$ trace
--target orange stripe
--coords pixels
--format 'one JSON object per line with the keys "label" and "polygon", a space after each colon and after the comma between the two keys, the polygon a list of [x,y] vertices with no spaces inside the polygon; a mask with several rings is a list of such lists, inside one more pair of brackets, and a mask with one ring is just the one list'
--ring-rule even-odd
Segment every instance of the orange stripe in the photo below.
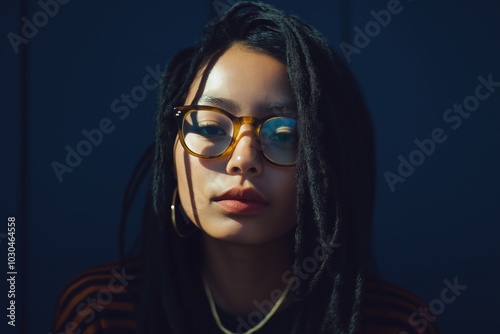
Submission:
{"label": "orange stripe", "polygon": [[125,319],[104,319],[102,322],[102,328],[105,329],[115,329],[119,328],[132,329],[137,329],[137,322],[133,320]]}
{"label": "orange stripe", "polygon": [[403,296],[404,296],[410,300],[414,301],[416,304],[421,305],[426,305],[426,303],[424,302],[415,295],[404,289],[394,284],[381,281],[380,287],[388,291],[390,291],[395,292]]}
{"label": "orange stripe", "polygon": [[[416,325],[411,325],[409,320],[409,316],[406,314],[400,313],[385,309],[368,309],[365,311],[367,315],[375,317],[382,317],[387,319],[400,320],[406,323],[416,331],[418,332],[421,328]],[[427,329],[424,333],[434,334],[438,334],[437,329],[435,325],[435,321],[426,321],[427,325],[428,325]],[[370,330],[373,329],[369,326]],[[400,327],[399,330],[403,330]],[[376,324],[372,326],[377,326]],[[389,332],[384,332],[387,333]]]}
{"label": "orange stripe", "polygon": [[365,309],[365,314],[369,316],[378,317],[389,319],[398,320],[402,321],[404,323],[409,323],[409,317],[410,316],[405,313],[400,312],[392,310],[382,309],[367,309],[366,311]]}
{"label": "orange stripe", "polygon": [[107,309],[115,311],[124,311],[135,312],[135,307],[132,302],[111,302],[110,304],[106,306],[106,310]]}
{"label": "orange stripe", "polygon": [[[366,299],[373,301],[383,301],[392,303],[395,306],[403,306],[409,310],[414,311],[418,310],[418,308],[415,308],[415,305],[411,304],[404,299],[398,299],[394,297],[377,295],[378,294],[368,294]],[[420,306],[424,306],[426,305],[422,305]]]}
{"label": "orange stripe", "polygon": [[379,325],[372,325],[370,326],[366,326],[367,333],[372,334],[398,334],[401,332],[401,328],[383,326]]}

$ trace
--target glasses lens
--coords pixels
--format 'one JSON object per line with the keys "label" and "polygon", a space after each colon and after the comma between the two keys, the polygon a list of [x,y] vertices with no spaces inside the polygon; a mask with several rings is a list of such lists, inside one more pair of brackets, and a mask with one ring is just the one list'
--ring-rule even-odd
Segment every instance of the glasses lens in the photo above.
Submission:
{"label": "glasses lens", "polygon": [[260,139],[264,155],[270,160],[276,164],[289,165],[294,164],[296,161],[297,147],[298,141],[296,125],[296,119],[285,117],[276,117],[268,120],[262,126],[260,134]]}
{"label": "glasses lens", "polygon": [[232,141],[233,131],[233,125],[231,119],[225,115],[216,111],[200,110],[194,110],[186,114],[182,126],[182,132],[184,137],[184,141],[187,147],[192,151],[197,154],[209,156],[216,156],[222,154],[228,147]]}

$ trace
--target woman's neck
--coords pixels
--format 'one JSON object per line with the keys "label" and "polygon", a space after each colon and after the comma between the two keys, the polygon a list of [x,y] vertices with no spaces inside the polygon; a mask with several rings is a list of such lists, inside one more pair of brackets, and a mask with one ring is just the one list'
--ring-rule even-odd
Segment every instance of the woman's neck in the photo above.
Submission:
{"label": "woman's neck", "polygon": [[284,291],[286,284],[282,278],[283,274],[292,267],[293,255],[293,233],[289,233],[281,237],[265,244],[255,245],[242,245],[218,240],[206,235],[203,236],[204,260],[204,271],[212,294],[216,304],[228,313],[237,314],[247,314],[257,309],[256,304],[269,306],[276,294],[270,294],[277,289]]}

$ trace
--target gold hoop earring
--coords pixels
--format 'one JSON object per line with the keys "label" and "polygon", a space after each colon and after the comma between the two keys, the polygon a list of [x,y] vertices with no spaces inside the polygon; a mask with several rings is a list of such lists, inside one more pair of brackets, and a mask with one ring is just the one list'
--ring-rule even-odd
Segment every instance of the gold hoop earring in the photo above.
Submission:
{"label": "gold hoop earring", "polygon": [[[181,232],[177,223],[176,214],[177,216],[176,205],[178,191],[178,187],[177,186],[174,190],[171,206],[171,216],[173,227],[176,233],[179,237],[184,238],[191,236],[197,229],[192,226],[191,226],[191,230],[187,232]],[[181,206],[180,209],[183,217],[184,225],[189,226],[194,224],[188,223],[189,219],[188,218],[185,214]]]}

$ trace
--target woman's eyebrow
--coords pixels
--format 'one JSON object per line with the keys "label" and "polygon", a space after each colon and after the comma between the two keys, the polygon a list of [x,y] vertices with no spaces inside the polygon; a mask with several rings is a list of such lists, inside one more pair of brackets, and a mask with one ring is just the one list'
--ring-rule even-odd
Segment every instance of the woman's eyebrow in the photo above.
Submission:
{"label": "woman's eyebrow", "polygon": [[296,103],[292,101],[288,100],[285,100],[281,101],[276,101],[269,103],[265,105],[265,108],[269,110],[277,110],[287,112],[296,112]]}
{"label": "woman's eyebrow", "polygon": [[[235,101],[230,99],[214,97],[209,95],[205,95],[200,97],[197,103],[199,104],[208,103],[225,110],[234,114],[240,111],[240,105]],[[296,113],[296,102],[289,100],[278,100],[276,101],[272,101],[268,103],[263,104],[259,109],[260,109],[266,112],[272,111],[289,112]]]}
{"label": "woman's eyebrow", "polygon": [[237,102],[233,100],[205,95],[201,97],[200,97],[197,103],[199,104],[208,103],[232,113],[237,113],[240,109],[240,108]]}

